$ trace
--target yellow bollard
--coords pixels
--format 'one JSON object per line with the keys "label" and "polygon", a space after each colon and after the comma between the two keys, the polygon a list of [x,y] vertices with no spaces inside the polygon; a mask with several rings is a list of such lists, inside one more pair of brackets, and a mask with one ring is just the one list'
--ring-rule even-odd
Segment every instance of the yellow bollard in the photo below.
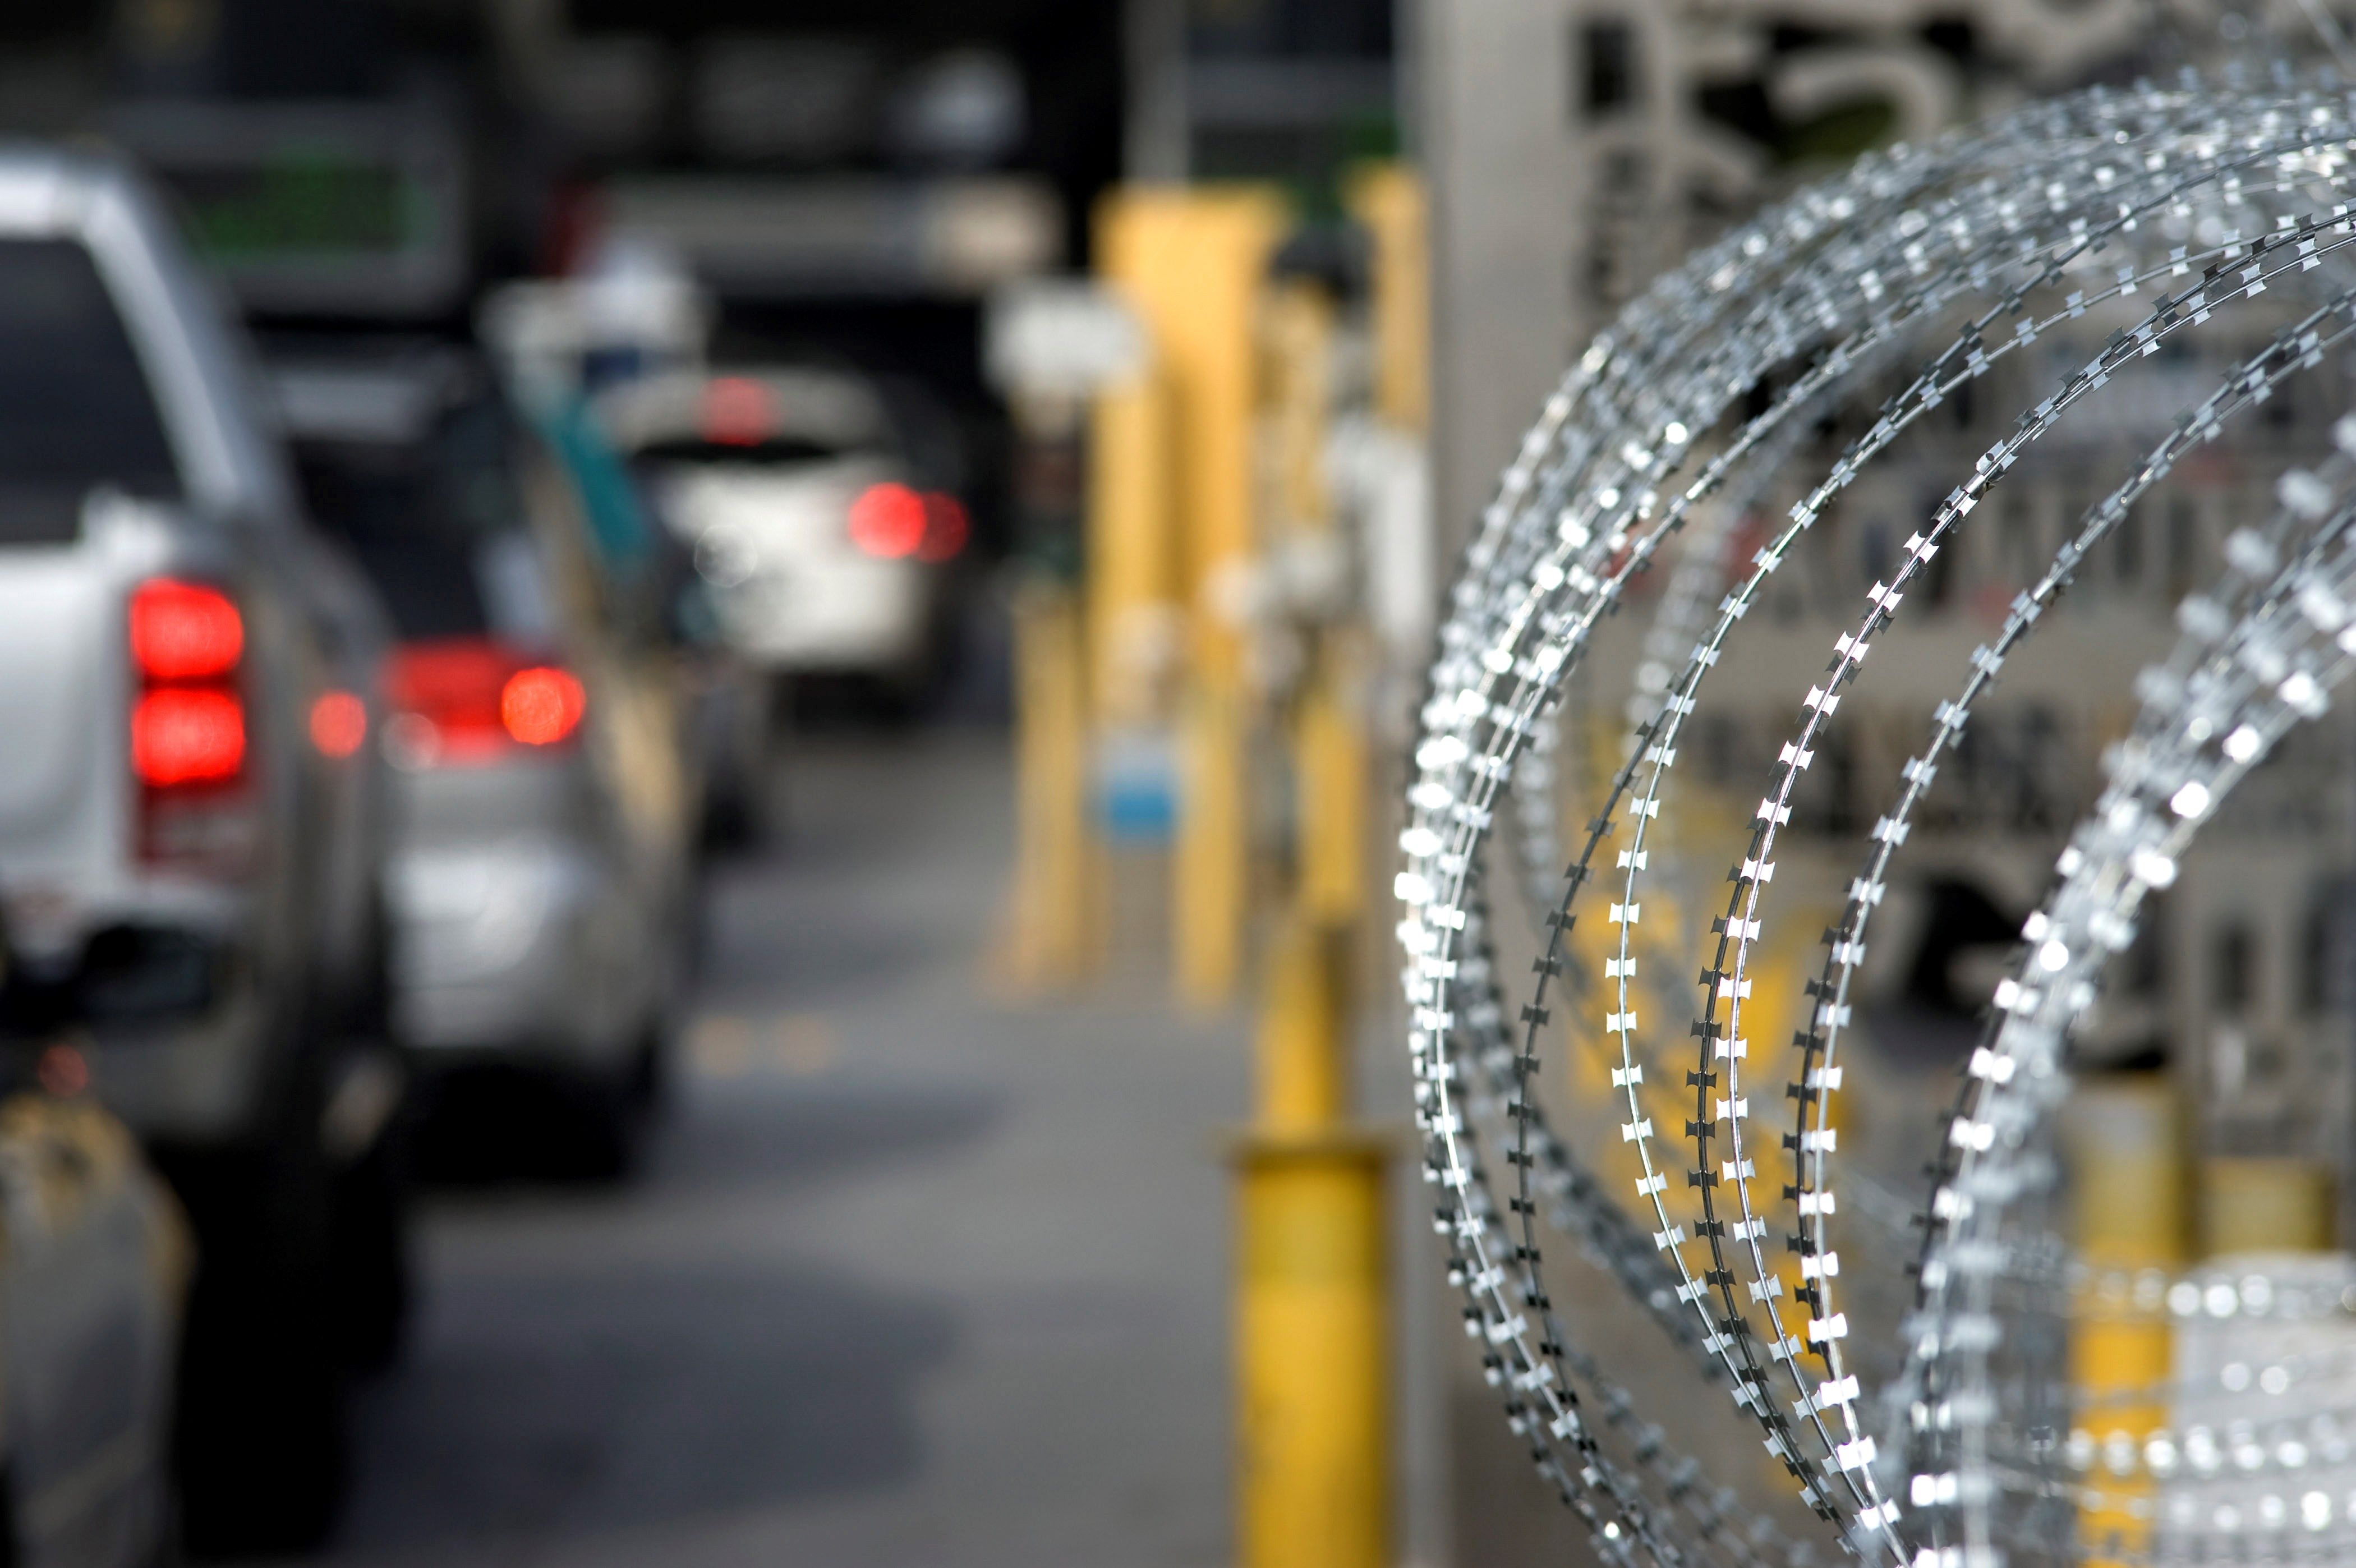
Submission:
{"label": "yellow bollard", "polygon": [[[1306,658],[1289,713],[1295,789],[1295,902],[1266,961],[1258,1041],[1258,1121],[1238,1152],[1238,1560],[1248,1568],[1387,1568],[1390,1556],[1388,1331],[1385,1142],[1349,1122],[1353,944],[1365,912],[1369,757],[1364,714],[1363,634],[1333,620],[1336,603],[1319,606],[1307,616]],[[1266,290],[1260,326],[1268,388],[1261,548],[1285,565],[1341,578],[1342,554],[1325,468],[1335,309],[1324,288],[1305,279],[1284,279]]]}
{"label": "yellow bollard", "polygon": [[1070,588],[1036,579],[1019,589],[1013,609],[1017,818],[1012,904],[1002,967],[1014,988],[1033,993],[1077,983],[1092,964],[1097,929],[1097,860],[1089,811],[1087,709],[1079,607]]}
{"label": "yellow bollard", "polygon": [[1382,1197],[1386,1151],[1364,1134],[1334,1133],[1321,1141],[1253,1139],[1241,1152],[1239,1350],[1238,1560],[1247,1568],[1389,1568],[1387,1325],[1384,1301],[1387,1274]]}
{"label": "yellow bollard", "polygon": [[1419,431],[1426,427],[1429,410],[1430,284],[1427,204],[1420,176],[1402,164],[1377,162],[1356,171],[1346,193],[1349,209],[1372,237],[1372,320],[1376,366],[1375,399],[1377,414],[1394,428]]}
{"label": "yellow bollard", "polygon": [[1280,231],[1281,205],[1272,193],[1256,188],[1131,188],[1108,197],[1098,221],[1100,270],[1147,326],[1170,396],[1176,575],[1187,627],[1183,645],[1187,693],[1180,708],[1182,778],[1173,867],[1175,988],[1190,1005],[1216,1008],[1232,999],[1242,973],[1250,879],[1249,813],[1245,805],[1251,716],[1240,628],[1234,618],[1234,584],[1248,575],[1255,551],[1253,435],[1260,375],[1255,327],[1262,276]]}
{"label": "yellow bollard", "polygon": [[[1309,664],[1295,701],[1291,727],[1295,781],[1296,847],[1300,894],[1312,917],[1341,924],[1356,921],[1364,908],[1369,758],[1365,732],[1365,639],[1348,625],[1325,624],[1310,633]],[[1271,286],[1264,308],[1269,392],[1266,422],[1271,451],[1267,545],[1272,552],[1291,551],[1340,580],[1347,566],[1327,471],[1333,399],[1335,307],[1323,285],[1295,277]]]}
{"label": "yellow bollard", "polygon": [[1349,933],[1302,915],[1288,920],[1267,966],[1267,999],[1258,1036],[1259,1119],[1235,1151],[1239,1187],[1237,1305],[1238,1562],[1246,1568],[1387,1568],[1390,1562],[1388,1274],[1385,1203],[1387,1141],[1344,1121],[1349,1090],[1345,1054]]}
{"label": "yellow bollard", "polygon": [[1340,1041],[1349,1009],[1346,931],[1309,918],[1294,917],[1280,929],[1263,982],[1264,998],[1255,1042],[1257,1133],[1283,1135],[1323,1133],[1347,1116],[1348,1077]]}
{"label": "yellow bollard", "polygon": [[1093,411],[1087,478],[1086,595],[1089,692],[1098,724],[1117,728],[1154,725],[1168,719],[1167,688],[1180,652],[1182,630],[1173,518],[1171,414],[1167,386],[1159,372],[1149,371],[1099,393]]}
{"label": "yellow bollard", "polygon": [[[2072,1225],[2080,1255],[2097,1272],[2179,1267],[2186,1259],[2187,1174],[2180,1112],[2171,1085],[2154,1076],[2093,1079],[2083,1085],[2069,1108],[2062,1133],[2073,1186]],[[2142,1439],[2169,1419],[2163,1391],[2172,1369],[2173,1335],[2168,1320],[2100,1294],[2075,1303],[2070,1342],[2071,1376],[2090,1433],[2098,1444],[2123,1432],[2140,1448]],[[2128,1502],[2151,1495],[2149,1479],[2104,1478],[2102,1490],[2118,1505],[2082,1511],[2078,1535],[2092,1564],[2137,1556],[2150,1545],[2151,1524],[2129,1511]]]}
{"label": "yellow bollard", "polygon": [[1329,632],[1321,669],[1301,697],[1295,730],[1301,897],[1313,917],[1337,924],[1355,924],[1365,908],[1367,793],[1371,766],[1360,682],[1358,639]]}
{"label": "yellow bollard", "polygon": [[1325,286],[1308,278],[1280,278],[1269,288],[1263,309],[1262,334],[1266,350],[1267,410],[1264,421],[1272,469],[1268,520],[1277,535],[1332,535],[1334,521],[1326,448],[1333,410],[1333,363],[1336,310]]}
{"label": "yellow bollard", "polygon": [[1172,884],[1175,989],[1182,1002],[1201,1011],[1219,1008],[1231,999],[1241,972],[1250,881],[1248,779],[1249,717],[1242,693],[1215,685],[1199,684],[1183,698],[1178,729],[1179,784]]}

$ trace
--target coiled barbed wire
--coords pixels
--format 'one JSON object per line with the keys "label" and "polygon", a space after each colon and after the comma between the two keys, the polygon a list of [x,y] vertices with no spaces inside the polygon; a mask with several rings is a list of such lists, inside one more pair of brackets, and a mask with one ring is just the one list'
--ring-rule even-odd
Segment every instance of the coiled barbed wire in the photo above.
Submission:
{"label": "coiled barbed wire", "polygon": [[[1571,1351],[1541,1273],[1540,1209],[1559,1218],[1656,1318],[1683,1316],[1810,1502],[1858,1552],[1900,1563],[1920,1555],[1896,1500],[1915,1487],[1885,1488],[1839,1348],[1847,1324],[1831,1306],[1831,1058],[1873,896],[1856,890],[1803,1051],[1791,1147],[1807,1337],[1788,1331],[1742,1142],[1740,1005],[1773,843],[1816,733],[1915,574],[2031,441],[2163,338],[2306,272],[2350,238],[2347,203],[2272,214],[2275,228],[2156,254],[2138,226],[2344,195],[2352,140],[2344,94],[2194,84],[2169,91],[2081,95],[1923,153],[1900,153],[1784,206],[1681,269],[1583,358],[1526,444],[1467,554],[1424,714],[1399,890],[1419,1104],[1430,1176],[1451,1195],[1438,1214],[1511,1417],[1608,1549],[1676,1562],[1692,1548],[1598,1464],[1572,1386],[1596,1380],[1591,1359]],[[1877,585],[1858,633],[1844,634],[1762,809],[1703,986],[1700,1063],[1687,1075],[1699,1218],[1691,1240],[1665,1200],[1643,1075],[1665,1058],[1636,1044],[1633,947],[1649,829],[1697,691],[1768,573],[1860,469],[1947,394],[2061,324],[2198,269],[2201,277],[2161,302],[2031,412],[1909,543],[1900,578]],[[1688,511],[1815,400],[1838,395],[1876,355],[1974,295],[1992,300],[1841,457],[1730,596],[1612,787],[1553,913],[1516,1050],[1482,930],[1479,858],[1503,788],[1599,619]],[[1549,982],[1561,974],[1573,906],[1623,804],[1628,813],[1604,1031],[1620,1047],[1614,1076],[1658,1257],[1639,1267],[1627,1242],[1646,1230],[1601,1191],[1531,1095]],[[2346,333],[2344,297],[2279,338],[2176,433],[2194,444]],[[2183,448],[2169,444],[2096,511],[2033,594],[2017,601],[1996,655],[2019,639],[2097,537]],[[1815,360],[1665,505],[1661,485],[1767,365]],[[1501,1228],[1472,1127],[1479,1119],[1509,1126],[1515,1193]],[[2094,258],[2112,246],[2133,258],[2106,284],[2092,276]],[[1664,374],[1665,362],[1697,339],[1711,344],[1689,371]],[[1549,1438],[1588,1460],[1575,1486]],[[1967,707],[1942,724],[1933,752],[1954,740]],[[1806,1355],[1828,1371],[1812,1389],[1798,1369]],[[1906,810],[1930,782],[1911,764]],[[1990,345],[1989,329],[2009,317],[2014,337]],[[1899,821],[1881,830],[1887,851],[1904,839]],[[1783,1416],[1772,1385],[1798,1395]],[[1714,1137],[1732,1155],[1711,1170]]]}
{"label": "coiled barbed wire", "polygon": [[1640,854],[1643,852],[1639,851],[1638,854]]}
{"label": "coiled barbed wire", "polygon": [[[2136,728],[2115,755],[2110,782],[2057,863],[2061,882],[2024,928],[2028,947],[2014,975],[1999,987],[1988,1036],[1974,1053],[1934,1185],[1913,1339],[1901,1389],[1932,1465],[1918,1465],[1909,1484],[1926,1511],[1952,1513],[1960,1535],[1957,1562],[1987,1556],[1997,1533],[1988,1514],[1998,1489],[1987,1473],[1989,1402],[1981,1385],[1989,1349],[1987,1246],[2011,1206],[2051,1179],[2050,1166],[2022,1158],[2032,1134],[2066,1095],[2070,1078],[2061,1050],[2070,1030],[2093,1004],[2103,962],[2131,941],[2142,899],[2174,881],[2182,854],[2220,803],[2294,725],[2319,717],[2356,661],[2349,596],[2356,589],[2355,464],[2342,455],[2319,474],[2296,473],[2284,488],[2286,512],[2325,526],[2322,543],[2276,575],[2274,546],[2252,534],[2240,552],[2245,575],[2271,579],[2237,618],[2220,612],[2190,615],[2177,655],[2147,680]],[[1958,1363],[1936,1390],[1922,1371],[1943,1358]],[[2342,439],[2356,448],[2356,427],[2342,426]]]}

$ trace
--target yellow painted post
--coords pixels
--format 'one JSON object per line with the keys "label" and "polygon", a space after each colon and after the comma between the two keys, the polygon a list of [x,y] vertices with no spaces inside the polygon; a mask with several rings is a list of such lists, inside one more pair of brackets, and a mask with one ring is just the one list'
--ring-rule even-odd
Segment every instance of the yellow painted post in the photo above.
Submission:
{"label": "yellow painted post", "polygon": [[[2097,1273],[2179,1268],[2187,1256],[2188,1173],[2181,1117],[2174,1088],[2157,1075],[2089,1080],[2072,1101],[2063,1130],[2073,1195],[2072,1222],[2081,1257]],[[2144,1437],[2168,1421],[2164,1390],[2172,1371],[2172,1330],[2165,1317],[2133,1306],[2111,1293],[2096,1292],[2075,1303],[2070,1346],[2071,1376],[2091,1434],[2097,1445],[2123,1432],[2139,1450]],[[2150,1525],[2126,1506],[2151,1490],[2148,1479],[2105,1477],[2101,1489],[2116,1506],[2082,1510],[2078,1535],[2091,1564],[2136,1558],[2150,1545]]]}
{"label": "yellow painted post", "polygon": [[1387,1141],[1347,1122],[1348,932],[1300,915],[1288,921],[1269,958],[1259,1039],[1259,1119],[1237,1147],[1237,1560],[1243,1568],[1387,1568],[1390,1562],[1388,1271],[1385,1207]]}
{"label": "yellow painted post", "polygon": [[1347,196],[1350,209],[1372,237],[1371,309],[1376,372],[1375,401],[1377,416],[1398,429],[1419,431],[1427,427],[1429,413],[1430,284],[1427,202],[1420,176],[1404,165],[1379,162],[1360,168],[1350,182]]}
{"label": "yellow painted post", "polygon": [[[1263,967],[1257,1122],[1239,1150],[1238,1561],[1248,1568],[1387,1568],[1390,1559],[1388,1280],[1385,1142],[1351,1122],[1352,958],[1364,913],[1367,768],[1358,634],[1342,622],[1339,571],[1333,603],[1304,605],[1310,650],[1290,712],[1297,816],[1295,898]],[[1263,546],[1301,574],[1344,562],[1323,464],[1332,399],[1333,302],[1315,283],[1286,279],[1267,291],[1265,314],[1269,451]]]}
{"label": "yellow painted post", "polygon": [[1347,932],[1298,914],[1282,923],[1269,955],[1256,1038],[1256,1131],[1270,1135],[1325,1134],[1348,1115],[1349,1077],[1342,1042],[1344,1021],[1351,1013],[1347,982]]}
{"label": "yellow painted post", "polygon": [[1069,986],[1084,976],[1093,956],[1097,918],[1096,847],[1090,827],[1086,677],[1079,607],[1072,589],[1048,579],[1033,577],[1017,591],[1012,615],[1015,672],[1016,863],[1004,968],[1010,982],[1020,991],[1036,991]]}
{"label": "yellow painted post", "polygon": [[1173,424],[1168,386],[1157,369],[1148,368],[1098,393],[1092,414],[1087,490],[1086,594],[1088,680],[1094,714],[1100,727],[1151,726],[1167,719],[1171,682],[1182,646],[1173,458]]}
{"label": "yellow painted post", "polygon": [[1335,331],[1335,306],[1322,285],[1307,278],[1287,277],[1269,286],[1263,312],[1268,416],[1273,448],[1273,528],[1280,535],[1331,535],[1333,525],[1333,510],[1325,450],[1333,403],[1332,361]]}
{"label": "yellow painted post", "polygon": [[1092,284],[1067,279],[1022,281],[991,295],[984,318],[983,361],[990,379],[1005,397],[1015,438],[1015,557],[1022,569],[1012,616],[1017,800],[1013,892],[1002,943],[1006,976],[1024,990],[1072,984],[1098,964],[1104,946],[1102,910],[1109,868],[1094,807],[1095,710],[1103,699],[1090,649],[1104,581],[1133,596],[1164,591],[1155,573],[1168,511],[1160,498],[1161,446],[1153,423],[1154,368],[1142,331],[1120,303]]}
{"label": "yellow painted post", "polygon": [[1249,789],[1250,709],[1244,694],[1222,680],[1197,679],[1182,698],[1178,721],[1179,789],[1171,877],[1174,989],[1182,1003],[1198,1011],[1216,1010],[1232,1001],[1241,975],[1250,904],[1251,864]]}
{"label": "yellow painted post", "polygon": [[1300,798],[1300,872],[1301,902],[1316,918],[1338,925],[1355,926],[1366,904],[1367,805],[1371,762],[1362,685],[1365,657],[1359,638],[1330,635],[1318,677],[1302,697],[1296,723],[1296,762]]}
{"label": "yellow painted post", "polygon": [[[1301,898],[1312,916],[1340,925],[1354,924],[1364,909],[1369,751],[1365,730],[1365,639],[1353,626],[1328,624],[1315,628],[1292,717],[1297,858]],[[1290,553],[1301,573],[1332,577],[1337,601],[1346,586],[1347,553],[1337,527],[1326,462],[1333,398],[1334,305],[1322,284],[1292,277],[1269,288],[1266,309],[1272,467],[1268,547]],[[1339,602],[1321,607],[1328,614],[1339,613]]]}
{"label": "yellow painted post", "polygon": [[1099,269],[1146,325],[1171,397],[1177,580],[1186,621],[1184,687],[1179,714],[1182,780],[1173,877],[1174,967],[1177,993],[1190,1004],[1214,1008],[1232,999],[1242,971],[1250,876],[1247,769],[1251,714],[1241,628],[1235,620],[1235,584],[1247,576],[1255,553],[1253,424],[1259,395],[1256,316],[1262,275],[1280,232],[1281,205],[1270,192],[1255,188],[1131,188],[1114,193],[1098,214]]}

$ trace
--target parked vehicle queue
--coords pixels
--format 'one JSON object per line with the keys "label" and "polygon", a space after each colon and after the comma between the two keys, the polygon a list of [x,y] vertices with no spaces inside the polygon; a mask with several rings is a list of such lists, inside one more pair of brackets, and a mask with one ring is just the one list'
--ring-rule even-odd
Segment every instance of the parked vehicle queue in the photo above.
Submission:
{"label": "parked vehicle queue", "polygon": [[[501,1060],[549,1072],[577,1091],[610,1169],[627,1166],[659,1083],[684,970],[711,726],[691,722],[682,695],[709,689],[694,651],[694,610],[622,469],[579,409],[519,410],[477,358],[448,347],[346,353],[278,364],[274,384],[138,176],[102,154],[0,149],[0,918],[9,933],[0,1034],[58,1069],[0,1111],[0,1187],[63,1134],[121,1155],[97,1163],[112,1240],[83,1253],[117,1288],[52,1295],[13,1230],[1,1254],[9,1445],[0,1475],[0,1544],[22,1563],[146,1562],[177,1532],[200,1553],[301,1549],[325,1535],[340,1493],[350,1382],[396,1355],[410,1299],[404,1136],[414,1084],[462,1061]],[[73,1465],[38,1451],[52,1385],[18,1358],[70,1369],[101,1309],[137,1323],[139,1354],[115,1367],[116,1456],[170,1451],[62,1504],[41,1500]]]}

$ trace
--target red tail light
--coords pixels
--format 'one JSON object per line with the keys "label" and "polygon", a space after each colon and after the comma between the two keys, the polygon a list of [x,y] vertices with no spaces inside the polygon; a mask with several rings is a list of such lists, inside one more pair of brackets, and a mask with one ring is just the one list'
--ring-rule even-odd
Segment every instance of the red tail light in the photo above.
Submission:
{"label": "red tail light", "polygon": [[923,497],[926,524],[916,553],[919,559],[929,564],[940,564],[953,559],[964,550],[971,530],[968,511],[957,497],[944,492],[930,492]]}
{"label": "red tail light", "polygon": [[130,641],[134,660],[141,675],[150,682],[175,682],[218,678],[233,673],[241,655],[244,637],[241,617],[235,604],[216,587],[161,577],[141,585],[132,596],[129,609]]}
{"label": "red tail light", "polygon": [[245,634],[241,610],[228,594],[210,585],[157,577],[139,585],[127,604],[127,630],[131,663],[138,683],[129,715],[130,763],[138,789],[138,839],[142,859],[234,874],[244,865],[253,848],[257,818],[247,783],[248,725],[240,680]]}
{"label": "red tail light", "polygon": [[456,638],[406,644],[394,653],[388,673],[389,694],[397,715],[388,734],[415,765],[459,766],[493,760],[514,746],[550,746],[565,741],[576,732],[585,713],[586,694],[580,680],[562,669],[537,662],[488,638]]}
{"label": "red tail light", "polygon": [[881,559],[900,559],[916,553],[925,541],[927,525],[926,499],[909,487],[893,481],[871,486],[853,501],[848,516],[848,532],[853,543],[864,553]]}
{"label": "red tail light", "polygon": [[769,436],[777,424],[776,403],[769,389],[759,381],[741,377],[718,377],[706,384],[702,403],[702,421],[705,438],[713,445],[755,446]]}
{"label": "red tail light", "polygon": [[216,689],[168,687],[146,692],[136,700],[132,717],[132,751],[134,770],[143,784],[159,789],[198,784],[211,785],[232,781],[241,773],[246,744],[243,706],[235,694]]}
{"label": "red tail light", "polygon": [[513,739],[524,745],[547,746],[562,741],[576,730],[585,709],[585,693],[580,681],[563,670],[542,666],[522,670],[509,678],[501,690],[500,711],[503,727]]}
{"label": "red tail light", "polygon": [[350,692],[331,689],[314,701],[308,718],[308,729],[314,746],[323,756],[340,760],[355,755],[367,739],[368,712],[362,698]]}

